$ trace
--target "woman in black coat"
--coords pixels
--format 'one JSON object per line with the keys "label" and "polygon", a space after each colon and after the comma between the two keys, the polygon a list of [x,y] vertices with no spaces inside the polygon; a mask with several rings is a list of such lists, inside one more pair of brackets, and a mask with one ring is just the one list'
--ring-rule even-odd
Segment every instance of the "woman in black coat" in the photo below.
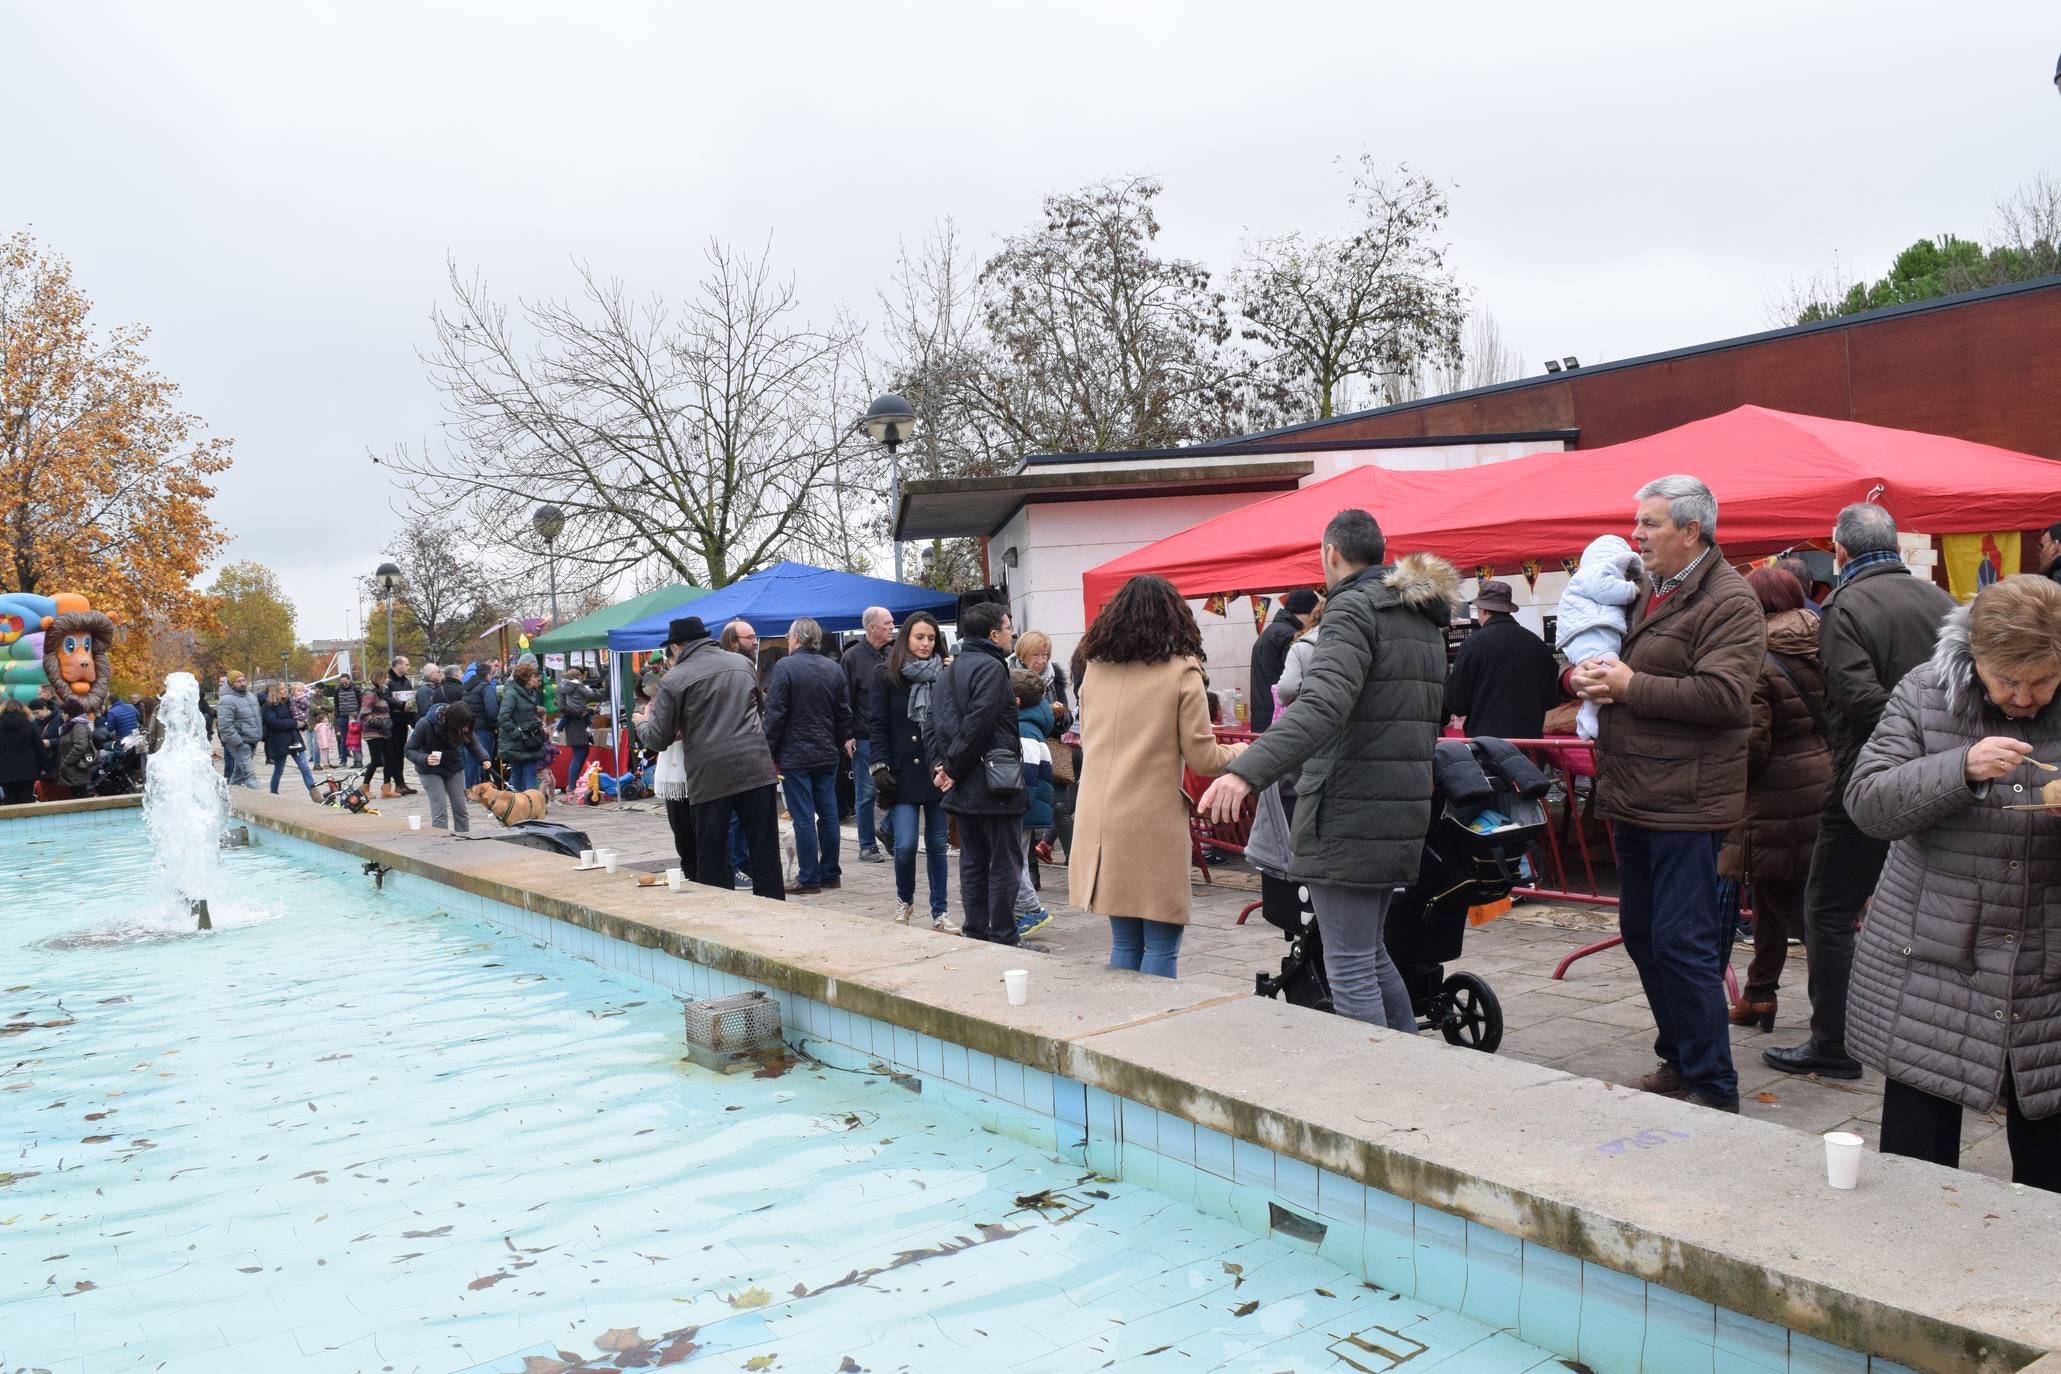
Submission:
{"label": "woman in black coat", "polygon": [[9,699],[0,709],[0,794],[6,805],[28,804],[35,800],[35,785],[43,770],[43,755],[41,735],[23,703]]}
{"label": "woman in black coat", "polygon": [[890,809],[888,829],[893,851],[897,899],[896,922],[908,924],[913,913],[916,851],[920,836],[926,855],[933,930],[951,932],[954,928],[947,920],[947,821],[924,742],[924,727],[934,686],[944,662],[941,631],[934,616],[919,612],[909,617],[900,628],[872,682],[868,714],[870,723],[869,755],[878,804]]}
{"label": "woman in black coat", "polygon": [[296,763],[306,786],[312,794],[315,783],[304,754],[305,744],[284,684],[274,684],[261,711],[266,759],[274,765],[269,791],[277,795],[284,769],[289,759]]}

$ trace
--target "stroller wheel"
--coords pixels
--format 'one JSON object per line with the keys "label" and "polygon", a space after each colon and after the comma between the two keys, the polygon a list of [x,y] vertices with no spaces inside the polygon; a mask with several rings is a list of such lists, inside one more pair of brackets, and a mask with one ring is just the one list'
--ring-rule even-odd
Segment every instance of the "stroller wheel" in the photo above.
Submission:
{"label": "stroller wheel", "polygon": [[1473,974],[1462,972],[1448,976],[1441,988],[1439,1026],[1444,1038],[1450,1043],[1492,1053],[1497,1049],[1503,1036],[1504,1022],[1499,1000],[1486,982]]}

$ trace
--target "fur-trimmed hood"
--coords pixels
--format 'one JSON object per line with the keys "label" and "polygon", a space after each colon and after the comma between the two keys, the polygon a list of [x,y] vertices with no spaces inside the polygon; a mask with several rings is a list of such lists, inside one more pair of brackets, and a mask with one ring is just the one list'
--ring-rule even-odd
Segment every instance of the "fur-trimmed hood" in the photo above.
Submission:
{"label": "fur-trimmed hood", "polygon": [[1976,673],[1970,641],[1972,603],[1957,607],[1944,618],[1929,666],[1951,714],[1965,720],[1978,719],[1986,701],[1986,694]]}
{"label": "fur-trimmed hood", "polygon": [[1381,579],[1381,585],[1393,594],[1397,602],[1418,611],[1441,626],[1448,622],[1459,599],[1460,577],[1456,568],[1447,561],[1432,554],[1422,552],[1405,555]]}

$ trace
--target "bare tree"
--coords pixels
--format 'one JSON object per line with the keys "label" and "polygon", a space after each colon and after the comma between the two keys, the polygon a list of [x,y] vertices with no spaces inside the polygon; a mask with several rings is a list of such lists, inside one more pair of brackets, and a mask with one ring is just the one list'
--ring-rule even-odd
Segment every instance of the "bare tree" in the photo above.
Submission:
{"label": "bare tree", "polygon": [[[429,659],[441,663],[455,662],[481,633],[502,618],[520,595],[496,579],[456,525],[433,517],[418,515],[410,518],[384,550],[404,571],[396,597],[397,622],[413,628],[407,637],[410,644],[420,643]],[[377,598],[378,592],[367,578],[367,594]]]}
{"label": "bare tree", "polygon": [[1771,327],[1781,328],[1837,316],[1855,290],[1856,280],[1845,270],[1835,250],[1830,268],[1814,272],[1805,278],[1793,278],[1765,298],[1763,305],[1764,318]]}
{"label": "bare tree", "polygon": [[2042,173],[1996,204],[1993,237],[1997,247],[2024,255],[2018,279],[2061,272],[2061,181]]}
{"label": "bare tree", "polygon": [[1016,451],[1092,451],[1173,446],[1236,434],[1245,418],[1249,379],[1235,350],[1225,347],[1232,336],[1222,296],[1201,263],[1157,256],[1154,245],[1160,229],[1153,206],[1163,186],[1149,177],[1099,183],[1070,194],[1046,196],[1043,226],[1006,238],[979,278],[981,316],[988,339],[966,384],[966,402],[980,426]]}
{"label": "bare tree", "polygon": [[1495,317],[1484,309],[1469,313],[1457,352],[1441,358],[1429,373],[1429,391],[1445,394],[1489,386],[1516,379],[1524,374],[1520,352],[1506,341]]}
{"label": "bare tree", "polygon": [[632,302],[624,286],[581,267],[582,301],[518,302],[515,314],[528,339],[478,278],[450,271],[452,301],[432,314],[437,343],[424,360],[446,399],[448,444],[442,452],[397,450],[387,459],[420,509],[463,512],[466,523],[491,550],[540,566],[545,550],[529,519],[534,505],[548,499],[564,509],[567,523],[555,546],[563,581],[576,591],[649,563],[695,585],[719,587],[788,556],[840,555],[848,546],[850,523],[867,524],[879,498],[879,459],[852,426],[865,402],[857,330],[841,318],[825,330],[803,325],[793,283],[774,279],[768,260],[712,242],[706,251],[709,273],[686,303]]}
{"label": "bare tree", "polygon": [[1265,366],[1282,387],[1308,404],[1300,418],[1326,418],[1336,413],[1341,388],[1353,379],[1365,379],[1391,400],[1419,385],[1419,369],[1458,355],[1464,295],[1445,261],[1446,245],[1438,240],[1450,207],[1443,186],[1402,166],[1390,177],[1378,172],[1371,156],[1363,156],[1347,200],[1359,216],[1358,226],[1341,238],[1307,238],[1297,231],[1248,245],[1234,283],[1243,336],[1266,350]]}

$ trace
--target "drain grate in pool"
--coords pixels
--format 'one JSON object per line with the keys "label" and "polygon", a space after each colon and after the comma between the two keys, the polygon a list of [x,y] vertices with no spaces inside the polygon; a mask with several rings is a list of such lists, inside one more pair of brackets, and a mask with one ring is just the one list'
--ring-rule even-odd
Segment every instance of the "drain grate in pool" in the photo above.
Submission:
{"label": "drain grate in pool", "polygon": [[686,1002],[684,1009],[686,1037],[690,1060],[701,1067],[723,1073],[748,1071],[784,1051],[779,1004],[762,992],[754,991],[720,998]]}

